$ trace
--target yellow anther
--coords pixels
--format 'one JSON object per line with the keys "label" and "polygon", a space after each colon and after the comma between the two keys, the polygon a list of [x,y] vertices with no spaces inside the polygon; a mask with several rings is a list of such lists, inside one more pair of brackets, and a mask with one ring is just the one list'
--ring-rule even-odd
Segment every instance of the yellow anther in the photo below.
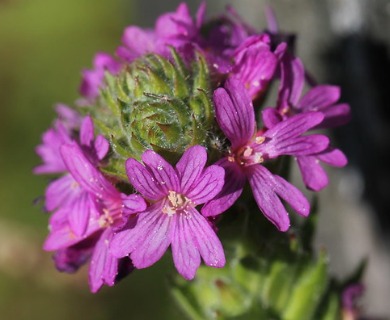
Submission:
{"label": "yellow anther", "polygon": [[265,137],[263,136],[259,136],[255,138],[256,145],[257,144],[261,144],[265,141]]}

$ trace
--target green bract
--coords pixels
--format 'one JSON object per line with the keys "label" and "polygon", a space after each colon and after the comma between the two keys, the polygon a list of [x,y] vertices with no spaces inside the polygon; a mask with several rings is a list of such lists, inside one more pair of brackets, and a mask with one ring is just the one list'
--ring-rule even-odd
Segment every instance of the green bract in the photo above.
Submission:
{"label": "green bract", "polygon": [[[237,320],[267,319],[284,320],[322,320],[329,319],[338,320],[340,313],[339,290],[328,277],[328,262],[327,253],[321,252],[317,257],[310,248],[304,248],[302,242],[305,237],[309,237],[313,230],[313,217],[304,223],[298,237],[291,237],[287,234],[276,233],[273,229],[266,226],[262,229],[258,228],[258,222],[257,212],[240,212],[241,216],[249,215],[245,218],[234,217],[230,223],[224,225],[224,229],[221,233],[227,257],[227,265],[221,269],[213,269],[202,266],[198,269],[196,277],[192,282],[188,282],[178,277],[173,278],[171,287],[174,296],[180,306],[190,319],[199,320],[209,319],[214,320],[232,319]],[[245,232],[234,233],[235,225],[243,226],[246,222]]]}
{"label": "green bract", "polygon": [[102,92],[97,106],[93,106],[90,110],[99,129],[110,141],[113,153],[106,168],[106,172],[121,176],[125,175],[123,163],[128,157],[139,158],[146,149],[152,149],[167,158],[173,161],[177,160],[187,148],[193,145],[200,145],[211,147],[210,139],[214,125],[214,114],[212,105],[209,72],[205,59],[200,53],[190,62],[186,64],[172,48],[172,59],[168,60],[157,54],[146,55],[129,64],[118,76],[106,75],[107,86]]}

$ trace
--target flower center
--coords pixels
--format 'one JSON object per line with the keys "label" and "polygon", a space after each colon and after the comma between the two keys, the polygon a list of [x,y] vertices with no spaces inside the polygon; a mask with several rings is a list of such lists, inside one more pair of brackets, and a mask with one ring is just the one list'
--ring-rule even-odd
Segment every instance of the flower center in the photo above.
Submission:
{"label": "flower center", "polygon": [[232,154],[228,156],[228,161],[237,163],[241,166],[246,167],[251,165],[263,163],[264,161],[263,154],[262,152],[258,152],[248,144],[240,149],[235,153]]}
{"label": "flower center", "polygon": [[243,167],[251,166],[251,165],[263,163],[267,158],[266,154],[264,154],[262,150],[262,146],[266,139],[262,134],[262,131],[259,131],[253,139],[246,145],[242,147],[235,152],[229,151],[230,153],[227,158],[229,162],[235,162],[239,165]]}
{"label": "flower center", "polygon": [[175,192],[176,191],[169,191],[168,198],[168,202],[164,207],[162,211],[169,216],[171,216],[177,213],[183,213],[181,212],[187,213],[187,207],[189,206],[193,207],[193,204],[190,199],[189,199],[183,195]]}
{"label": "flower center", "polygon": [[102,209],[103,213],[99,218],[98,222],[100,227],[102,228],[106,228],[111,226],[122,218],[122,213],[123,205],[121,206],[114,206],[110,208],[106,208]]}

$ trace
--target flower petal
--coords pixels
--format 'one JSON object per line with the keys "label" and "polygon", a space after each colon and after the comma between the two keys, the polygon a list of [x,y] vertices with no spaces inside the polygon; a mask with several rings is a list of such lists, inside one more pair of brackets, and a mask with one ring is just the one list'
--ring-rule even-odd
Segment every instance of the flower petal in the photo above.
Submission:
{"label": "flower petal", "polygon": [[42,158],[43,164],[39,165],[32,170],[36,174],[40,174],[61,173],[66,171],[66,168],[60,155],[59,152],[60,147],[65,143],[69,143],[71,141],[70,134],[61,122],[62,121],[57,120],[54,128],[51,128],[44,132],[42,136],[42,144],[38,145],[35,150],[37,154]]}
{"label": "flower petal", "polygon": [[93,64],[95,69],[106,70],[113,74],[117,74],[120,70],[121,68],[121,64],[114,59],[111,55],[103,52],[98,52],[94,57],[94,59]]}
{"label": "flower petal", "polygon": [[300,98],[304,85],[305,74],[304,67],[300,59],[286,52],[283,56],[280,68],[281,68],[281,79],[279,88],[277,105],[279,110],[290,106],[291,105],[295,106],[298,102]]}
{"label": "flower petal", "polygon": [[129,62],[141,55],[155,51],[156,44],[156,37],[153,31],[149,30],[144,30],[138,27],[134,26],[130,26],[125,29],[122,39],[124,46],[120,46],[117,50],[116,54],[121,58]]}
{"label": "flower petal", "polygon": [[228,79],[225,84],[224,88],[218,88],[214,93],[214,98],[216,117],[219,126],[232,144],[232,150],[247,143],[254,133],[255,127],[255,117],[252,103],[243,85],[238,81],[234,79]]}
{"label": "flower petal", "polygon": [[68,224],[63,224],[65,225],[55,227],[55,230],[51,230],[44,243],[43,248],[46,251],[54,251],[59,249],[68,247],[82,240],[73,233]]}
{"label": "flower petal", "polygon": [[255,199],[260,209],[268,220],[269,220],[281,231],[287,231],[290,226],[290,221],[286,210],[274,190],[275,186],[275,181],[272,174],[264,167],[260,165],[255,165],[247,168],[246,173]]}
{"label": "flower petal", "polygon": [[189,224],[192,219],[189,215],[179,214],[176,219],[177,219],[174,232],[172,236],[172,245],[171,243],[174,264],[179,273],[186,279],[189,280],[193,279],[201,261],[199,252],[196,244],[193,238],[193,233]]}
{"label": "flower petal", "polygon": [[139,162],[133,158],[129,158],[126,162],[126,171],[130,182],[136,190],[140,193],[146,198],[152,200],[156,200],[160,199],[165,196],[166,196],[166,192],[162,189],[160,184],[156,180],[152,173],[144,166]]}
{"label": "flower petal", "polygon": [[191,37],[194,33],[196,29],[194,22],[190,14],[187,4],[183,2],[177,8],[175,12],[169,12],[162,15],[157,19],[155,29],[158,36],[164,39],[180,39],[184,37]]}
{"label": "flower petal", "polygon": [[[71,229],[67,220],[62,220],[62,222],[57,220],[53,224],[51,220],[49,228],[50,232],[44,243],[43,249],[46,251],[55,251],[64,248],[69,247],[84,240],[90,236],[94,234],[101,229],[101,228],[97,221],[95,220],[88,224],[87,230],[82,237],[76,236],[74,232]],[[63,213],[60,213],[61,216],[69,211],[64,209]],[[59,209],[55,214],[60,211]]]}
{"label": "flower petal", "polygon": [[289,138],[285,140],[279,141],[272,140],[268,143],[264,143],[261,149],[270,159],[274,159],[281,155],[291,155],[295,156],[308,155],[315,154],[324,150],[328,148],[329,144],[329,138],[323,135],[308,135],[310,136],[305,136]]}
{"label": "flower petal", "polygon": [[329,148],[329,149],[317,155],[316,154],[317,158],[329,165],[337,167],[342,167],[346,166],[348,162],[347,158],[343,152],[341,150],[337,149]]}
{"label": "flower petal", "polygon": [[301,191],[278,175],[273,175],[274,180],[275,178],[274,190],[278,195],[281,198],[287,202],[296,212],[302,216],[307,217],[310,212],[310,205],[308,201]]}
{"label": "flower petal", "polygon": [[135,250],[140,247],[144,244],[145,240],[148,236],[153,236],[151,233],[157,223],[162,215],[167,216],[161,212],[166,202],[164,199],[164,201],[160,201],[149,207],[143,212],[138,215],[138,219],[136,225],[131,228],[125,229],[115,234],[111,246],[111,252],[114,256],[119,257],[124,257],[128,255]]}
{"label": "flower petal", "polygon": [[322,110],[325,116],[324,120],[316,127],[321,128],[331,128],[336,127],[347,124],[351,119],[351,113],[350,106],[347,104],[338,104],[329,107]]}
{"label": "flower petal", "polygon": [[202,27],[204,20],[206,9],[206,3],[204,0],[199,6],[198,11],[197,9],[195,23],[197,29],[199,29]]}
{"label": "flower petal", "polygon": [[226,158],[224,158],[216,163],[221,166],[225,169],[225,182],[223,188],[219,194],[215,198],[208,202],[202,207],[201,212],[204,216],[214,216],[219,214],[225,211],[231,207],[242,193],[246,181],[246,177],[237,165],[228,161]]}
{"label": "flower petal", "polygon": [[299,114],[289,118],[277,124],[273,127],[268,130],[264,133],[264,137],[280,140],[283,140],[298,136],[304,133],[318,124],[321,123],[325,116],[320,112],[309,112],[307,113]]}
{"label": "flower petal", "polygon": [[152,265],[160,259],[170,245],[172,237],[172,232],[174,231],[176,223],[176,215],[172,216],[168,216],[160,211],[155,213],[157,218],[153,222],[149,224],[148,232],[142,232],[142,228],[137,228],[138,224],[143,222],[138,221],[137,225],[133,230],[138,246],[134,248],[130,255],[131,258],[135,267],[139,269],[148,267]]}
{"label": "flower petal", "polygon": [[94,201],[90,194],[84,191],[80,193],[78,197],[75,199],[70,208],[68,218],[70,227],[76,236],[83,236],[86,231],[89,222],[90,216],[91,211],[96,210],[95,206]]}
{"label": "flower petal", "polygon": [[194,186],[186,195],[191,201],[197,205],[202,204],[212,199],[222,190],[224,183],[224,179],[225,173],[223,168],[216,165],[211,166],[207,167],[199,178],[195,183]]}
{"label": "flower petal", "polygon": [[262,111],[262,119],[263,123],[266,128],[270,129],[283,120],[280,114],[276,109],[267,107],[263,110]]}
{"label": "flower petal", "polygon": [[118,273],[118,259],[112,256],[109,251],[109,246],[113,236],[112,229],[108,227],[101,235],[95,246],[91,260],[89,270],[89,280],[90,288],[93,293],[97,292],[103,284],[107,284],[109,286],[113,286],[115,283],[115,278]]}
{"label": "flower petal", "polygon": [[69,130],[78,129],[80,128],[82,122],[82,118],[80,114],[75,110],[64,104],[59,103],[55,106],[55,110],[61,123]]}
{"label": "flower petal", "polygon": [[109,143],[105,137],[101,135],[98,135],[95,140],[94,143],[94,148],[95,148],[98,159],[101,160],[107,155],[110,146]]}
{"label": "flower petal", "polygon": [[64,224],[68,224],[68,217],[70,209],[69,207],[60,207],[59,209],[52,213],[49,219],[49,229],[52,230],[55,228],[63,226]]}
{"label": "flower petal", "polygon": [[263,46],[252,44],[252,47],[247,48],[240,54],[242,55],[240,60],[232,71],[234,78],[243,83],[252,99],[258,97],[258,94],[265,90],[269,82],[273,77],[278,61],[274,53],[270,52],[269,46],[265,44],[262,40],[258,40]]}
{"label": "flower petal", "polygon": [[121,194],[121,196],[123,204],[123,211],[126,216],[139,212],[141,212],[145,210],[147,206],[145,201],[141,196],[134,194],[127,195],[123,194]]}
{"label": "flower petal", "polygon": [[297,158],[298,165],[301,172],[304,183],[308,189],[315,191],[320,191],[328,185],[329,181],[327,174],[320,164],[318,159],[314,156],[302,156]]}
{"label": "flower petal", "polygon": [[208,222],[194,207],[190,212],[191,216],[187,221],[187,226],[192,234],[193,239],[200,254],[206,265],[218,268],[224,267],[226,260],[225,261],[224,251],[221,242]]}
{"label": "flower petal", "polygon": [[176,170],[180,179],[180,192],[185,195],[193,185],[199,178],[206,164],[207,160],[207,153],[205,148],[201,146],[197,145],[190,148],[186,150],[179,161],[176,165]]}
{"label": "flower petal", "polygon": [[322,111],[323,108],[330,106],[338,101],[340,97],[340,89],[338,86],[324,85],[318,85],[307,92],[297,104],[295,108],[305,111]]}
{"label": "flower petal", "polygon": [[162,191],[163,189],[166,194],[170,191],[179,191],[179,185],[180,187],[179,179],[176,172],[172,166],[163,158],[155,152],[151,150],[146,150],[142,155],[142,160],[153,175],[156,180],[155,183],[159,184]]}
{"label": "flower petal", "polygon": [[89,192],[94,194],[97,198],[108,197],[114,198],[118,197],[119,193],[111,183],[104,177],[102,173],[97,170],[86,157],[80,147],[75,143],[74,143],[61,146],[61,153],[64,161],[69,171],[75,180],[79,183],[81,187]]}
{"label": "flower petal", "polygon": [[77,198],[81,190],[80,186],[78,184],[70,174],[67,174],[51,182],[48,186],[45,192],[45,206],[48,211],[55,210],[57,208],[69,206],[73,202],[75,198]]}
{"label": "flower petal", "polygon": [[91,255],[93,248],[92,246],[87,247],[77,248],[77,245],[71,247],[58,250],[54,253],[53,258],[56,267],[58,271],[69,273],[73,273],[77,271],[80,267],[88,261]]}
{"label": "flower petal", "polygon": [[91,147],[94,139],[94,127],[92,119],[89,115],[83,119],[80,130],[80,141],[81,145]]}

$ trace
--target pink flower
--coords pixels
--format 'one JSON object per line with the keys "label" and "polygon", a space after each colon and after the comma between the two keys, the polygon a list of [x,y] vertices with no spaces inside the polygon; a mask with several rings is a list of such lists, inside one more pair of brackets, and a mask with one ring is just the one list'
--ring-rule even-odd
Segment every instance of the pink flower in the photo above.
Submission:
{"label": "pink flower", "polygon": [[[53,143],[57,147],[53,152],[53,157],[61,166],[62,171],[66,174],[50,183],[47,188],[45,194],[45,206],[48,211],[53,211],[58,210],[62,211],[67,210],[70,225],[74,233],[79,236],[83,235],[87,228],[89,218],[92,212],[96,210],[93,198],[91,198],[91,195],[82,188],[70,171],[64,160],[64,154],[60,152],[63,145],[71,143],[72,139],[69,137],[66,139],[60,139],[53,137]],[[79,143],[85,155],[93,165],[97,165],[105,156],[110,148],[108,142],[104,137],[99,135],[94,139],[94,127],[91,117],[86,117],[83,121],[80,130]]]}
{"label": "pink flower", "polygon": [[288,214],[279,198],[284,199],[300,215],[305,216],[309,215],[309,203],[300,191],[281,177],[273,174],[262,164],[283,155],[309,155],[320,152],[327,148],[329,143],[328,138],[322,135],[301,136],[308,130],[322,121],[324,116],[320,113],[309,113],[293,117],[279,123],[269,130],[257,132],[254,111],[251,101],[242,84],[234,79],[228,79],[224,87],[217,89],[214,93],[214,98],[217,122],[224,133],[231,143],[230,151],[228,155],[217,163],[225,169],[226,174],[224,187],[222,191],[215,199],[208,202],[202,209],[202,213],[207,216],[215,215],[228,209],[239,198],[248,179],[255,199],[261,211],[281,231],[286,231],[290,225]]}
{"label": "pink flower", "polygon": [[168,57],[170,56],[170,46],[176,48],[179,52],[187,50],[188,45],[196,47],[199,41],[200,33],[200,28],[203,21],[205,10],[204,2],[199,8],[195,20],[191,17],[187,3],[181,3],[177,8],[175,12],[169,12],[162,15],[157,19],[154,29],[143,29],[136,26],[130,26],[125,29],[122,39],[123,45],[117,49],[117,55],[127,62],[131,62],[140,56],[149,53],[156,53]]}
{"label": "pink flower", "polygon": [[208,266],[223,267],[225,263],[224,253],[221,243],[207,220],[199,213],[195,207],[209,201],[221,191],[224,181],[224,171],[221,167],[213,165],[206,168],[207,154],[205,148],[200,146],[193,146],[187,150],[174,168],[154,151],[146,150],[142,156],[143,165],[131,157],[126,163],[126,168],[129,179],[133,186],[142,196],[150,201],[151,205],[143,212],[139,213],[135,227],[125,229],[115,235],[111,246],[112,254],[117,257],[124,257],[129,255],[136,268],[145,268],[150,266],[160,259],[166,250],[171,245],[174,263],[179,273],[186,279],[193,279],[202,258]]}
{"label": "pink flower", "polygon": [[[61,146],[61,154],[73,180],[77,185],[79,198],[72,200],[77,202],[77,208],[63,204],[52,216],[50,220],[50,233],[45,242],[44,249],[48,251],[56,251],[55,260],[59,269],[65,271],[73,271],[92,255],[89,271],[90,285],[92,291],[96,292],[103,284],[114,285],[119,266],[119,260],[111,255],[108,250],[114,231],[123,227],[128,221],[129,215],[146,209],[146,204],[142,197],[133,194],[129,195],[120,193],[103,175],[88,158],[83,150],[76,142]],[[84,230],[75,234],[74,230]],[[66,193],[67,189],[62,191]],[[68,188],[72,188],[71,184]]]}
{"label": "pink flower", "polygon": [[35,174],[45,174],[62,173],[66,171],[66,169],[59,152],[61,145],[68,143],[73,139],[73,130],[79,129],[81,124],[81,117],[77,112],[63,104],[57,104],[56,109],[58,117],[54,123],[53,127],[44,132],[42,136],[42,144],[38,145],[35,150],[44,163],[32,169]]}
{"label": "pink flower", "polygon": [[290,53],[286,52],[283,57],[280,65],[281,73],[281,80],[279,88],[278,99],[276,109],[267,108],[263,113],[265,125],[269,128],[273,126],[275,120],[280,119],[285,119],[293,115],[308,112],[319,111],[324,114],[324,120],[315,128],[327,128],[334,127],[346,124],[350,119],[350,108],[348,104],[342,103],[337,103],[340,97],[340,88],[336,86],[326,85],[317,85],[312,88],[301,98],[305,82],[305,72],[304,67],[300,59],[291,55]]}
{"label": "pink flower", "polygon": [[271,52],[271,45],[269,36],[265,34],[259,34],[261,35],[250,36],[235,50],[233,56],[234,64],[230,73],[232,77],[242,82],[247,90],[252,100],[254,100],[260,96],[267,88],[270,81],[274,78],[274,74],[279,61],[279,55],[286,50],[286,44],[282,43],[276,48],[275,52]]}
{"label": "pink flower", "polygon": [[114,75],[118,74],[121,69],[121,64],[108,54],[100,52],[95,55],[93,63],[93,69],[87,70],[88,69],[83,70],[82,75],[82,81],[79,89],[82,96],[86,98],[89,102],[90,101],[94,100],[98,95],[101,88],[103,84],[105,72],[108,72]]}
{"label": "pink flower", "polygon": [[[348,104],[336,104],[340,97],[340,90],[338,86],[324,85],[319,85],[312,88],[301,98],[305,80],[305,71],[301,60],[286,52],[281,63],[281,83],[279,89],[277,108],[267,108],[263,110],[262,115],[263,121],[266,127],[271,128],[281,121],[285,120],[295,115],[319,111],[324,113],[324,120],[312,129],[336,127],[347,123],[350,119],[350,108]],[[321,163],[322,162],[335,167],[344,167],[347,163],[347,158],[341,150],[330,147],[316,155],[296,157],[305,185],[310,189],[316,191],[320,191],[328,185],[329,181],[326,171],[322,168]]]}

